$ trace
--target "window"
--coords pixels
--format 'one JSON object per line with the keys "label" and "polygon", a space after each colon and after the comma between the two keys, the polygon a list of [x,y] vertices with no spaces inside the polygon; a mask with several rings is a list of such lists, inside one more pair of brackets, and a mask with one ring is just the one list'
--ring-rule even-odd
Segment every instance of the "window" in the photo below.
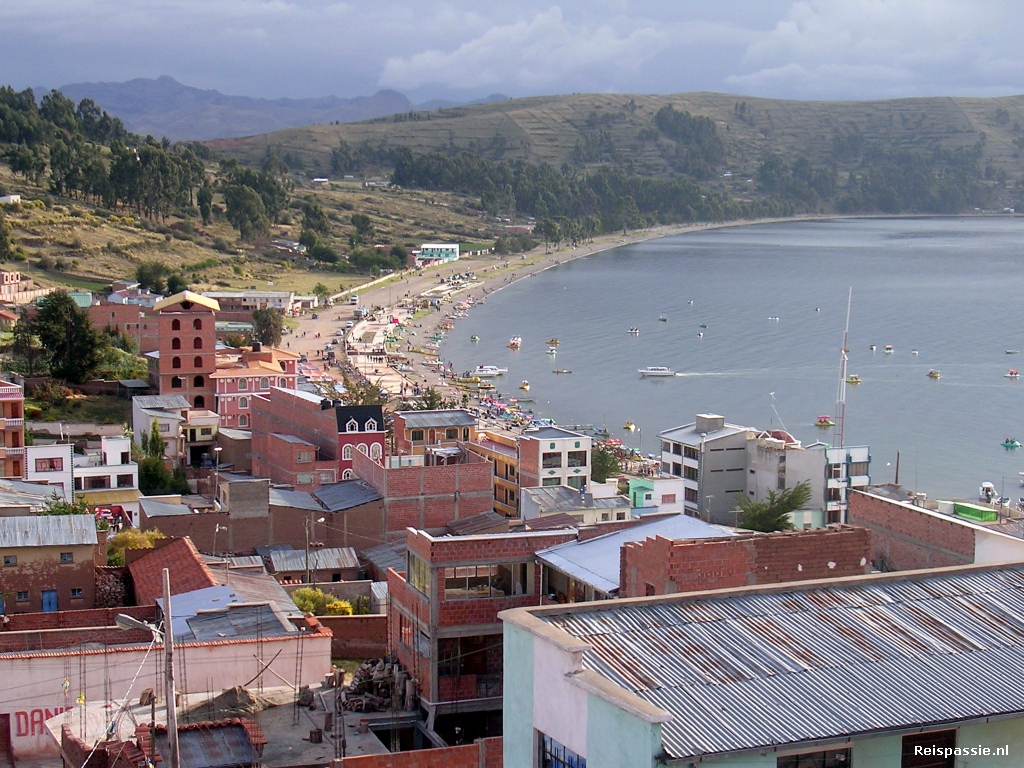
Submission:
{"label": "window", "polygon": [[420,442],[424,440],[424,430],[420,429],[411,430],[410,437],[411,441],[416,442]]}
{"label": "window", "polygon": [[287,388],[287,380],[283,377],[282,376],[279,380],[279,387],[283,388]]}
{"label": "window", "polygon": [[581,757],[545,734],[538,732],[539,760],[539,768],[586,768],[586,758]]}
{"label": "window", "polygon": [[203,360],[201,356],[195,356],[193,363],[195,368],[203,368]]}
{"label": "window", "polygon": [[357,445],[357,450],[364,455],[368,455],[368,447],[365,443],[361,443]]}
{"label": "window", "polygon": [[249,401],[248,397],[243,396],[238,398],[238,407],[241,409],[248,409],[249,405]]}
{"label": "window", "polygon": [[28,591],[17,591],[16,598],[17,602],[28,602],[30,598]]}
{"label": "window", "polygon": [[684,488],[684,497],[685,501],[690,502],[698,502],[698,490],[690,488]]}
{"label": "window", "polygon": [[777,758],[777,768],[849,768],[851,764],[851,750],[848,748],[840,750],[833,750],[795,755],[781,756]]}
{"label": "window", "polygon": [[269,378],[265,377],[261,377],[260,382],[260,390],[268,390],[270,386],[269,382]]}
{"label": "window", "polygon": [[660,503],[663,505],[666,504],[672,504],[676,502],[676,494],[662,494]]}
{"label": "window", "polygon": [[183,381],[181,377],[176,376],[171,379],[171,385],[172,389],[180,389],[183,385]]}
{"label": "window", "polygon": [[695,460],[699,460],[699,450],[696,448],[688,446],[684,446],[683,453],[684,458],[687,458]]}
{"label": "window", "polygon": [[358,432],[359,430],[358,422],[354,419],[350,419],[346,424],[346,432]]}
{"label": "window", "polygon": [[202,338],[196,337],[193,341],[193,349],[198,350],[203,349],[203,342]]}
{"label": "window", "polygon": [[193,329],[196,330],[202,330],[202,320],[198,318],[197,318],[193,320]]}
{"label": "window", "polygon": [[832,479],[840,479],[842,476],[842,468],[840,464],[836,463],[827,465],[826,470],[826,477]]}
{"label": "window", "polygon": [[205,379],[203,375],[198,375],[193,377],[193,386],[199,388],[203,387],[205,384]]}
{"label": "window", "polygon": [[553,477],[549,478],[542,478],[542,486],[545,487],[553,486],[557,486],[561,484],[561,479],[557,477]]}
{"label": "window", "polygon": [[181,342],[180,338],[176,337],[172,339],[172,350],[181,350]]}
{"label": "window", "polygon": [[244,414],[238,416],[238,427],[249,427],[249,416]]}
{"label": "window", "polygon": [[399,616],[399,642],[406,648],[411,650],[413,641],[412,636],[412,626],[408,617],[400,613]]}
{"label": "window", "polygon": [[443,570],[445,590],[444,600],[456,600],[528,595],[532,593],[532,565],[527,563],[502,563],[499,564],[448,567]]}
{"label": "window", "polygon": [[542,468],[548,469],[551,468],[558,468],[562,467],[562,453],[542,453]]}
{"label": "window", "polygon": [[954,768],[956,762],[951,751],[948,757],[942,754],[936,755],[927,753],[939,751],[954,750],[956,746],[957,730],[951,730],[934,732],[911,734],[902,738],[902,751],[901,768]]}
{"label": "window", "polygon": [[198,409],[199,408],[205,408],[205,399],[202,395],[194,397],[194,407]]}
{"label": "window", "polygon": [[429,565],[425,561],[410,552],[408,555],[408,566],[407,568],[410,586],[425,595],[429,597],[430,571]]}
{"label": "window", "polygon": [[127,488],[134,487],[134,477],[130,474],[125,474],[116,476],[117,488]]}
{"label": "window", "polygon": [[39,458],[35,459],[35,471],[40,472],[58,472],[63,471],[63,457],[55,457],[53,458]]}
{"label": "window", "polygon": [[463,428],[463,433],[462,437],[463,441],[469,441],[470,437],[470,430],[467,426],[467,428]]}
{"label": "window", "polygon": [[72,563],[74,562],[73,553],[71,552],[60,552],[60,563],[65,564]]}
{"label": "window", "polygon": [[199,431],[201,436],[212,436],[213,432],[213,427],[201,427]]}
{"label": "window", "polygon": [[353,471],[350,469],[345,469],[342,475],[342,480],[348,480],[353,478]]}
{"label": "window", "polygon": [[378,443],[374,443],[370,445],[370,458],[375,459],[380,459],[382,456],[382,446]]}
{"label": "window", "polygon": [[587,466],[587,451],[570,451],[567,455],[567,466],[571,468],[576,467],[583,467]]}
{"label": "window", "polygon": [[181,369],[181,357],[172,357],[172,369]]}
{"label": "window", "polygon": [[459,436],[459,430],[456,428],[448,428],[445,432],[445,438],[449,440],[457,440]]}
{"label": "window", "polygon": [[158,429],[158,431],[162,433],[166,433],[170,431],[170,425],[166,423],[160,423]]}
{"label": "window", "polygon": [[310,484],[312,481],[312,473],[307,472],[305,473],[297,473],[296,478],[296,484]]}
{"label": "window", "polygon": [[3,565],[6,567],[10,567],[17,566],[17,555],[3,555]]}
{"label": "window", "polygon": [[248,379],[244,378],[239,378],[237,381],[237,390],[242,391],[247,391],[249,387]]}
{"label": "window", "polygon": [[568,478],[565,484],[577,490],[581,490],[585,488],[587,479],[585,476],[574,476]]}
{"label": "window", "polygon": [[373,419],[367,419],[364,426],[364,431],[377,431],[377,422]]}
{"label": "window", "polygon": [[351,444],[343,445],[342,454],[342,460],[351,460],[353,457],[353,447]]}
{"label": "window", "polygon": [[181,331],[181,323],[179,319],[173,319],[171,325],[172,331]]}
{"label": "window", "polygon": [[296,453],[296,463],[308,463],[313,461],[313,453],[309,451],[300,451]]}
{"label": "window", "polygon": [[697,481],[698,479],[698,472],[697,468],[686,465],[682,467],[683,473],[683,477],[690,480]]}
{"label": "window", "polygon": [[849,464],[848,475],[851,476],[867,475],[869,472],[869,462],[853,462]]}
{"label": "window", "polygon": [[70,597],[73,599],[82,599],[84,596],[82,588],[70,588]]}
{"label": "window", "polygon": [[838,502],[842,501],[842,489],[838,488],[828,488],[826,492],[826,497],[827,501],[834,502]]}

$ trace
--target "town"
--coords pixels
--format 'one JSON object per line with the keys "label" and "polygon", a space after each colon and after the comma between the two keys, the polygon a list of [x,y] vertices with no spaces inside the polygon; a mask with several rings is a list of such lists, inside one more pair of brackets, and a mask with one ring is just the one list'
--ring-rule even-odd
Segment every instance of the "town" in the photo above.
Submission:
{"label": "town", "polygon": [[[172,766],[526,766],[642,765],[805,766],[893,765],[915,749],[974,744],[1021,747],[1017,673],[1022,649],[1018,598],[1024,578],[1024,524],[994,488],[981,500],[935,499],[893,483],[872,483],[870,446],[821,440],[805,445],[779,426],[736,425],[715,413],[684,414],[658,431],[653,454],[632,450],[600,429],[533,418],[522,399],[498,393],[492,375],[453,372],[439,359],[445,335],[488,293],[455,244],[423,244],[409,272],[329,297],[254,290],[156,295],[125,279],[104,295],[70,294],[90,324],[133,338],[148,367],[147,379],[85,382],[80,388],[130,400],[131,424],[61,424],[58,434],[40,435],[24,401],[48,384],[46,377],[4,373],[0,494],[0,763],[111,768],[166,761]],[[1,273],[0,297],[14,310],[54,298],[13,272]],[[253,312],[268,310],[295,322],[275,346],[254,339]],[[139,468],[182,481],[144,495]],[[26,314],[2,311],[6,323],[25,322]]]}

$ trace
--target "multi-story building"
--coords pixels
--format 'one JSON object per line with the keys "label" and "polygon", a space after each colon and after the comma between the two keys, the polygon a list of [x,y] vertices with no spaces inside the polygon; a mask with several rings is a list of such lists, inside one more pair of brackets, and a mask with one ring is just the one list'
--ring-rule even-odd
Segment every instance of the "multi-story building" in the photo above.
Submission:
{"label": "multi-story building", "polygon": [[518,517],[519,511],[520,489],[518,475],[518,445],[516,437],[498,431],[482,430],[477,433],[476,439],[466,445],[470,450],[491,462],[493,466],[494,500],[494,510],[506,517]]}
{"label": "multi-story building", "polygon": [[244,429],[251,429],[252,399],[256,396],[267,396],[271,387],[295,390],[297,382],[297,363],[301,355],[262,345],[257,340],[250,348],[244,348],[231,355],[223,354],[218,355],[216,372],[211,375],[216,388],[216,402],[214,410],[219,414],[221,427]]}
{"label": "multi-story building", "polygon": [[215,320],[219,306],[216,301],[189,291],[184,291],[158,301],[155,306],[159,336],[157,350],[148,354],[151,382],[158,384],[160,395],[180,395],[188,401],[190,407],[197,409],[213,409],[215,402],[215,390],[212,376],[216,369],[216,348]]}
{"label": "multi-story building", "polygon": [[213,451],[219,426],[219,418],[215,412],[204,408],[192,408],[184,397],[177,395],[160,395],[156,396],[137,396],[132,399],[133,417],[133,431],[135,443],[141,444],[142,434],[149,434],[155,421],[165,444],[164,456],[173,464],[184,463],[195,465],[213,462]]}
{"label": "multi-story building", "polygon": [[152,309],[133,304],[102,303],[91,305],[86,311],[93,326],[97,328],[108,328],[138,342],[140,353],[145,354],[156,351],[159,346],[158,318]]}
{"label": "multi-story building", "polygon": [[464,409],[445,409],[441,410],[407,411],[396,411],[393,416],[393,430],[394,454],[399,456],[410,455],[423,455],[427,447],[452,447],[475,441],[477,423],[475,417]]}
{"label": "multi-story building", "polygon": [[551,426],[526,430],[518,439],[518,467],[520,488],[551,486],[567,486],[579,490],[586,490],[590,480],[590,455],[593,441],[589,436],[558,427]]}
{"label": "multi-story building", "polygon": [[460,260],[460,244],[423,243],[418,249],[413,251],[414,262],[418,268],[434,266]]}
{"label": "multi-story building", "polygon": [[686,513],[719,524],[734,524],[737,500],[747,493],[747,442],[756,432],[750,428],[727,424],[722,416],[711,414],[697,414],[695,422],[661,432],[661,473],[683,478],[684,508]]}
{"label": "multi-story building", "polygon": [[24,467],[24,393],[22,387],[9,382],[0,380],[0,440],[0,477],[9,478],[22,478]]}
{"label": "multi-story building", "polygon": [[131,437],[109,437],[103,436],[98,450],[87,450],[84,454],[76,455],[72,445],[66,443],[26,446],[26,481],[41,482],[60,487],[63,493],[69,498],[72,491],[84,491],[102,489],[119,489],[138,488],[138,464],[131,459]]}

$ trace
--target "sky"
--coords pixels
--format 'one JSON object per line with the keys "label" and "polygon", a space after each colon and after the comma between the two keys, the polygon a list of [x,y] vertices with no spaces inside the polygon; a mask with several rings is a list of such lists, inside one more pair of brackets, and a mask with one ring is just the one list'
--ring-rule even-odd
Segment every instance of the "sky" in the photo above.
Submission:
{"label": "sky", "polygon": [[777,98],[840,100],[946,95],[994,96],[1024,93],[1024,3],[1012,0],[569,0],[555,3],[538,0],[348,0],[6,0],[0,3],[0,83],[25,88],[168,75],[185,84],[228,94],[263,97],[365,96],[389,87],[420,103],[434,99],[471,100],[497,93],[514,97],[578,92],[667,93],[710,91]]}

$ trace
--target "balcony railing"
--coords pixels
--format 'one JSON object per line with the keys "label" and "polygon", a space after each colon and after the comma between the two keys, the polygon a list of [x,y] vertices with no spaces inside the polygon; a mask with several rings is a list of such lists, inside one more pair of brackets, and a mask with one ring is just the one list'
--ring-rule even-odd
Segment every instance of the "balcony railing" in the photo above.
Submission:
{"label": "balcony railing", "polygon": [[11,385],[7,386],[0,386],[0,400],[23,399],[24,396],[21,387]]}
{"label": "balcony railing", "polygon": [[6,419],[0,419],[3,424],[3,429],[14,429],[23,427],[24,423],[24,418],[8,418]]}

